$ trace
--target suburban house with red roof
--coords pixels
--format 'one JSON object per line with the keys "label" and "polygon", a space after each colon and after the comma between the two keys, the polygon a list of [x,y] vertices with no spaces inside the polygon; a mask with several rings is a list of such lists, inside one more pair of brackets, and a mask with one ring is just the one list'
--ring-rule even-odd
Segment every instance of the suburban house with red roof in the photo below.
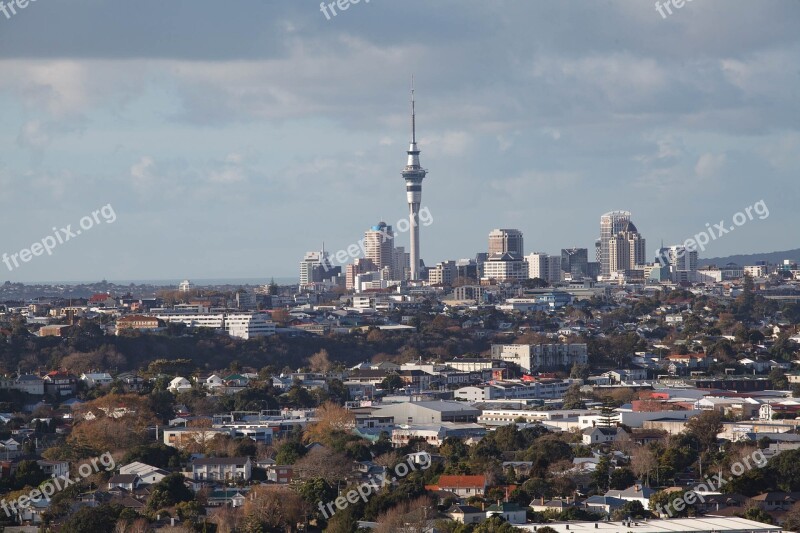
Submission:
{"label": "suburban house with red roof", "polygon": [[486,475],[441,475],[436,485],[425,487],[431,490],[438,490],[451,492],[461,497],[467,498],[473,496],[483,496],[487,487]]}

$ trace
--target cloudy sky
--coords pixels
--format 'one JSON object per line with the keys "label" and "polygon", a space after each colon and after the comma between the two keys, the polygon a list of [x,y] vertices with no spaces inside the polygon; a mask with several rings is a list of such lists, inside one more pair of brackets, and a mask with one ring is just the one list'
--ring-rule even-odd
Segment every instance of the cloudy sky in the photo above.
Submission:
{"label": "cloudy sky", "polygon": [[488,231],[498,226],[522,229],[527,251],[557,252],[563,247],[593,247],[602,212],[629,209],[652,254],[662,238],[667,244],[683,240],[763,199],[770,211],[713,242],[702,257],[797,248],[800,187],[800,2],[793,0],[695,0],[662,19],[651,0],[577,1],[365,0],[328,20],[314,0],[68,0],[38,0],[8,19],[0,13],[0,206],[4,227],[1,252],[12,254],[95,211],[110,203],[117,217],[113,225],[103,222],[12,271],[0,263],[0,281],[270,277],[297,276],[297,264],[306,250],[346,248],[380,219],[395,224],[406,212],[402,169],[409,136],[408,90],[411,73],[416,77],[419,140],[423,165],[430,170],[422,196],[435,221],[422,231],[422,256],[428,265],[485,251]]}

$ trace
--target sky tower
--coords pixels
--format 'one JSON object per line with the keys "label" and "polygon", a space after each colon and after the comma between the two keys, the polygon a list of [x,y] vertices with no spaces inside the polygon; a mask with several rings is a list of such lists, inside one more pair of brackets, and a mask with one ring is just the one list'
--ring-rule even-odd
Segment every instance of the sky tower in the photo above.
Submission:
{"label": "sky tower", "polygon": [[407,200],[409,208],[410,235],[410,250],[411,280],[418,280],[420,263],[419,236],[419,227],[418,223],[422,192],[422,183],[428,171],[421,167],[419,157],[420,151],[417,146],[416,141],[415,106],[414,84],[412,76],[411,99],[412,123],[412,137],[409,149],[407,163],[402,172],[406,184]]}

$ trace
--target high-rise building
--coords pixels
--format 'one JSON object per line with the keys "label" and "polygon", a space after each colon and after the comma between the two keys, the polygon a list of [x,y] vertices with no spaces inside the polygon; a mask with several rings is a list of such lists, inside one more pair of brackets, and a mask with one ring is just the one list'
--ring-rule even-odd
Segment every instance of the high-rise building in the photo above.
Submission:
{"label": "high-rise building", "polygon": [[573,280],[585,278],[589,276],[588,267],[588,249],[584,248],[561,249],[561,270],[566,274],[570,274]]}
{"label": "high-rise building", "polygon": [[393,257],[394,271],[393,280],[403,280],[407,279],[410,268],[410,257],[408,253],[406,253],[404,247],[395,247],[393,251]]}
{"label": "high-rise building", "polygon": [[457,277],[458,269],[455,261],[450,260],[438,263],[435,267],[428,270],[428,280],[429,284],[434,285],[440,284],[450,286]]}
{"label": "high-rise building", "polygon": [[697,250],[690,250],[682,245],[674,245],[669,247],[661,247],[656,258],[656,263],[669,266],[672,281],[677,282],[692,282],[697,281],[698,255]]}
{"label": "high-rise building", "polygon": [[307,252],[300,264],[300,286],[302,287],[316,283],[320,283],[334,278],[341,273],[341,267],[333,267],[328,254],[324,249],[323,244],[323,250],[314,252]]}
{"label": "high-rise building", "polygon": [[356,286],[356,277],[359,275],[377,271],[375,264],[370,259],[362,258],[358,258],[353,263],[346,266],[345,279],[345,286],[347,290],[354,290]]}
{"label": "high-rise building", "polygon": [[553,256],[547,256],[547,276],[546,280],[549,283],[556,283],[562,281],[563,277],[561,269],[561,257],[557,255]]}
{"label": "high-rise building", "polygon": [[523,233],[516,229],[495,229],[489,233],[489,244],[488,251],[489,255],[500,253],[510,253],[520,258],[524,255],[523,238]]}
{"label": "high-rise building", "polygon": [[627,225],[630,221],[631,213],[626,211],[614,211],[602,215],[600,221],[600,253],[601,275],[605,277],[609,276],[612,270],[611,265],[609,247],[609,243],[612,237],[620,233]]}
{"label": "high-rise building", "polygon": [[390,271],[394,271],[394,236],[392,227],[384,222],[380,222],[366,231],[364,237],[364,256],[372,261],[379,271],[388,267]]}
{"label": "high-rise building", "polygon": [[537,252],[539,253],[532,253],[524,257],[525,262],[527,263],[528,275],[530,279],[538,278],[550,283],[562,281],[561,264],[561,256],[551,256],[545,253]]}
{"label": "high-rise building", "polygon": [[529,279],[533,279],[538,278],[546,281],[548,276],[548,254],[542,253],[532,253],[524,258],[528,266],[528,275]]}
{"label": "high-rise building", "polygon": [[635,270],[640,270],[646,259],[646,242],[630,219],[630,212],[624,211],[617,211],[604,214],[601,219],[600,253],[601,257],[600,266],[602,276],[607,278],[620,272]]}
{"label": "high-rise building", "polygon": [[409,210],[410,234],[410,278],[418,281],[420,268],[419,219],[422,191],[422,183],[428,172],[421,167],[419,157],[420,151],[417,146],[416,139],[415,104],[414,88],[412,79],[411,101],[412,137],[407,156],[407,163],[402,172],[406,184],[407,198]]}
{"label": "high-rise building", "polygon": [[483,265],[483,272],[482,281],[490,281],[505,282],[526,279],[528,276],[528,268],[524,260],[520,257],[510,253],[499,253],[490,255],[488,259]]}

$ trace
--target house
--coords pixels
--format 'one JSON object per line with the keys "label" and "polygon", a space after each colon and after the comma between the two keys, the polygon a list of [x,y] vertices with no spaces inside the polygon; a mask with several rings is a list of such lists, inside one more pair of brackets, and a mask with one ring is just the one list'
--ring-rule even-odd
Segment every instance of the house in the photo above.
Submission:
{"label": "house", "polygon": [[122,383],[126,391],[130,391],[139,392],[143,390],[146,384],[146,380],[140,376],[133,372],[125,372],[117,375],[117,380]]}
{"label": "house", "polygon": [[81,375],[80,379],[86,384],[88,388],[93,388],[99,386],[103,386],[111,384],[113,380],[112,376],[106,372],[101,373],[85,373]]}
{"label": "house", "polygon": [[226,505],[229,505],[234,508],[240,507],[244,505],[246,499],[247,489],[241,488],[243,489],[221,489],[212,491],[208,497],[208,505],[214,507]]}
{"label": "house", "polygon": [[623,435],[627,435],[624,429],[620,428],[598,427],[583,429],[583,443],[587,445],[608,443],[616,441]]}
{"label": "house", "polygon": [[611,490],[604,494],[607,497],[612,497],[622,499],[628,501],[639,501],[646,510],[648,507],[650,498],[656,491],[637,482],[636,484],[623,490]]}
{"label": "house", "polygon": [[121,488],[132,493],[139,485],[141,481],[137,475],[133,474],[116,474],[109,479],[108,486],[108,490],[112,490],[116,488]]}
{"label": "house", "polygon": [[192,479],[197,480],[212,480],[216,481],[231,480],[249,481],[251,478],[251,471],[252,465],[249,457],[234,457],[230,458],[204,458],[196,459],[192,464]]}
{"label": "house", "polygon": [[168,388],[171,392],[176,393],[187,391],[192,389],[192,384],[185,378],[181,377],[177,377],[170,381]]}
{"label": "house", "polygon": [[44,474],[50,477],[59,477],[69,474],[69,462],[63,461],[37,460],[37,463]]}
{"label": "house", "polygon": [[487,487],[486,477],[483,475],[441,475],[433,490],[439,490],[451,492],[462,498],[468,498],[474,496],[483,496]]}
{"label": "house", "polygon": [[39,377],[35,375],[27,374],[29,375],[22,375],[15,379],[12,385],[14,389],[34,395],[43,395],[45,391],[44,381]]}
{"label": "house", "polygon": [[265,468],[268,481],[279,484],[287,484],[291,483],[293,475],[293,469],[291,465],[271,465]]}
{"label": "house", "polygon": [[582,502],[583,507],[588,511],[608,515],[617,509],[621,508],[628,502],[622,499],[609,496],[593,495]]}
{"label": "house", "polygon": [[735,494],[704,494],[702,499],[699,499],[695,505],[698,511],[704,514],[717,514],[721,512],[744,512],[748,502],[748,498],[742,495],[733,493]]}
{"label": "house", "polygon": [[10,439],[0,441],[0,450],[4,451],[13,452],[19,451],[21,444],[13,438],[8,438]]}
{"label": "house", "polygon": [[767,512],[776,511],[787,511],[791,509],[793,505],[800,500],[800,493],[796,492],[766,492],[750,498],[750,503]]}
{"label": "house", "polygon": [[575,506],[575,502],[569,498],[565,499],[561,498],[557,498],[545,501],[544,498],[537,500],[532,500],[529,505],[530,508],[536,512],[552,511],[561,512]]}
{"label": "house", "polygon": [[240,374],[232,374],[225,377],[224,380],[225,385],[229,387],[247,387],[249,383],[250,379],[247,377]]}
{"label": "house", "polygon": [[99,293],[92,295],[88,301],[88,307],[100,307],[111,308],[116,307],[117,303],[111,295],[107,293]]}
{"label": "house", "polygon": [[121,332],[133,330],[144,331],[156,331],[164,327],[164,323],[156,317],[153,317],[141,315],[130,315],[117,319],[116,324],[116,335],[120,335]]}
{"label": "house", "polygon": [[486,517],[486,513],[480,509],[469,505],[452,505],[445,513],[452,520],[464,524],[474,524],[482,522]]}
{"label": "house", "polygon": [[121,474],[132,474],[138,476],[142,485],[149,485],[157,483],[169,475],[168,471],[140,462],[133,462],[120,467],[119,472]]}
{"label": "house", "polygon": [[513,502],[504,502],[490,506],[486,511],[486,517],[490,518],[494,516],[500,516],[507,522],[511,524],[525,524],[527,521],[526,510]]}
{"label": "house", "polygon": [[210,375],[212,376],[207,377],[204,381],[204,386],[209,389],[216,389],[225,387],[225,383],[223,379],[219,376],[215,374]]}
{"label": "house", "polygon": [[77,379],[69,373],[61,371],[52,371],[44,377],[44,382],[45,393],[58,397],[74,395],[77,390]]}

